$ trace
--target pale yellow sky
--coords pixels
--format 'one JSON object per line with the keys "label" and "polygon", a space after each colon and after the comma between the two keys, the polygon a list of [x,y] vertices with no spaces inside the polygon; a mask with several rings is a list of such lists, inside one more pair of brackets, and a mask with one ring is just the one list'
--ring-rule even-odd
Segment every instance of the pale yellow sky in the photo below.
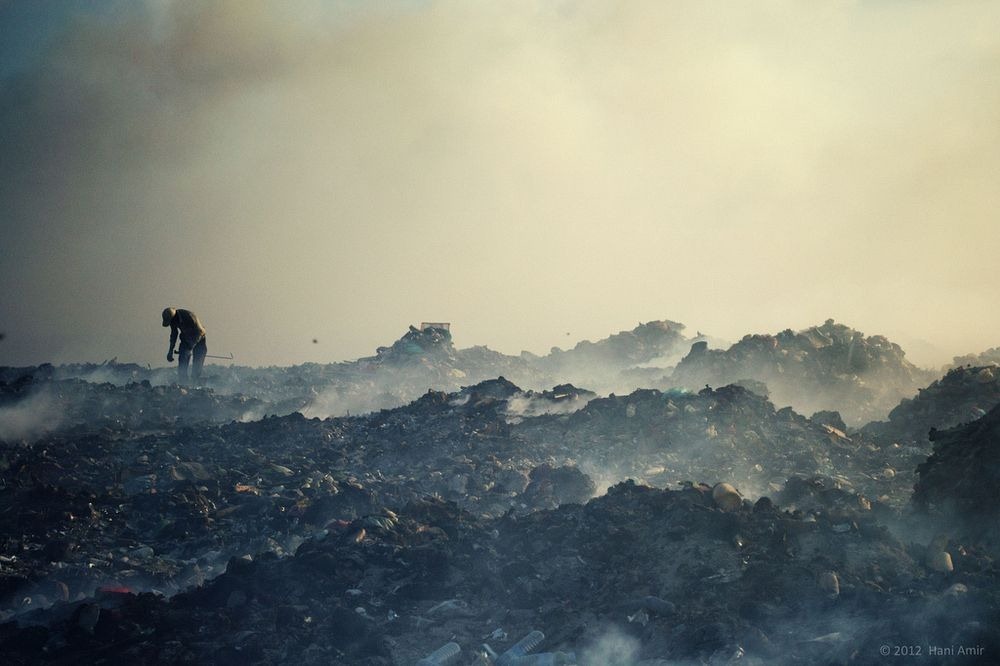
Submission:
{"label": "pale yellow sky", "polygon": [[195,309],[208,327],[210,348],[251,366],[341,360],[369,354],[421,320],[450,320],[459,346],[482,344],[510,353],[595,339],[652,319],[670,318],[725,339],[817,324],[829,317],[902,343],[916,361],[932,363],[1000,344],[997,271],[1000,155],[1000,4],[988,2],[521,2],[505,3],[405,2],[374,10],[361,3],[231,1],[214,3],[152,1],[109,16],[82,15],[20,78],[4,81],[0,99],[0,222],[7,245],[0,268],[0,364],[118,360],[163,364],[167,340],[158,315],[167,304]]}

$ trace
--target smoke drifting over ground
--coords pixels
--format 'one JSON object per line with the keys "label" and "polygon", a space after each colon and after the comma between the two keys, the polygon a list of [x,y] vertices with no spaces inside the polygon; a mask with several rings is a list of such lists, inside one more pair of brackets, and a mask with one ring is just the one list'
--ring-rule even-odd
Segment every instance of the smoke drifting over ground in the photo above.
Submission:
{"label": "smoke drifting over ground", "polygon": [[631,636],[624,634],[621,630],[612,628],[581,653],[579,662],[581,666],[597,666],[607,664],[613,664],[627,666],[636,666],[639,660],[640,644],[638,640]]}
{"label": "smoke drifting over ground", "polygon": [[58,428],[62,420],[62,414],[56,401],[49,392],[43,390],[36,393],[31,394],[11,404],[0,404],[0,440],[13,441],[32,440],[45,433],[50,432]]}
{"label": "smoke drifting over ground", "polygon": [[982,3],[775,3],[764,9],[705,3],[516,2],[499,6],[438,2],[380,4],[239,1],[195,3],[149,0],[94,9],[90,3],[67,3],[69,17],[35,43],[32,28],[11,30],[13,60],[0,83],[0,216],[6,252],[0,278],[19,287],[0,293],[5,332],[0,361],[8,364],[109,359],[163,363],[156,315],[165,304],[194,308],[209,328],[209,344],[253,366],[358,357],[405,322],[431,317],[468,322],[463,338],[515,353],[598,336],[628,320],[668,312],[706,331],[734,339],[745,331],[805,326],[834,312],[864,329],[931,340],[944,350],[933,363],[996,343],[984,333],[997,328],[992,258],[998,248],[992,217],[999,149],[997,7]]}

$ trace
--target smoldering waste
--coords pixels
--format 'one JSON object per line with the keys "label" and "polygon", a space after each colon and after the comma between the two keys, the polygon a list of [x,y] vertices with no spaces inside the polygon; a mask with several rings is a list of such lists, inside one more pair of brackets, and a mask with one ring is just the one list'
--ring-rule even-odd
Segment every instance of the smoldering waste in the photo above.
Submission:
{"label": "smoldering waste", "polygon": [[[257,370],[257,394],[163,385],[136,368],[131,382],[63,376],[57,368],[8,370],[0,391],[0,410],[43,395],[61,416],[49,426],[0,442],[0,650],[7,663],[203,663],[414,664],[438,651],[426,664],[553,663],[872,663],[883,645],[967,646],[1000,656],[1000,588],[995,531],[976,527],[996,521],[996,397],[977,369],[946,376],[894,411],[888,423],[853,431],[831,404],[810,418],[776,405],[744,384],[690,391],[645,389],[603,397],[565,382],[546,391],[525,389],[501,376],[452,389],[455,367],[445,338],[435,331],[443,358],[437,366],[404,344],[381,350],[372,364],[433,367],[445,383],[403,406],[362,415],[322,419],[282,412],[315,368]],[[531,631],[531,659],[502,655]],[[950,430],[974,402],[977,420]],[[412,333],[404,342],[428,344],[427,332]],[[938,428],[930,441],[913,434],[926,426]]]}
{"label": "smoldering waste", "polygon": [[839,411],[847,423],[855,427],[876,419],[933,378],[933,374],[919,368],[907,360],[901,347],[881,335],[870,336],[830,319],[822,325],[795,332],[789,329],[775,335],[763,334],[748,335],[728,349],[708,349],[706,343],[696,344],[670,375],[669,382],[672,386],[698,387],[706,383],[715,386],[749,380],[765,384],[771,396],[778,404],[791,405],[804,412],[834,408]]}

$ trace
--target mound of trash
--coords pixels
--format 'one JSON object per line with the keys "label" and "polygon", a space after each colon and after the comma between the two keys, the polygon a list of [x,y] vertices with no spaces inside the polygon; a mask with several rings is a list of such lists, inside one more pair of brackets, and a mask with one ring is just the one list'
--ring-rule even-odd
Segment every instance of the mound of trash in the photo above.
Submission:
{"label": "mound of trash", "polygon": [[914,458],[912,451],[890,446],[881,446],[861,435],[849,435],[834,426],[799,415],[789,408],[778,409],[767,399],[737,385],[691,393],[676,391],[640,390],[627,395],[595,399],[573,414],[529,419],[513,428],[513,434],[525,439],[525,447],[558,460],[572,461],[601,483],[633,478],[660,487],[672,487],[689,480],[731,480],[759,495],[774,492],[791,476],[840,478],[843,485],[897,507],[907,503],[914,478],[909,473],[926,455]]}
{"label": "mound of trash", "polygon": [[640,324],[630,331],[623,331],[596,342],[584,340],[568,351],[554,346],[548,355],[539,356],[523,351],[521,357],[548,380],[546,384],[565,382],[588,387],[602,393],[633,390],[638,387],[652,385],[661,378],[665,371],[676,365],[693,342],[683,334],[685,325],[668,320],[660,320]]}
{"label": "mound of trash", "polygon": [[[169,599],[119,586],[102,589],[95,597],[55,607],[0,626],[0,648],[11,663],[113,662],[117,663],[422,664],[446,663],[651,664],[670,662],[837,663],[878,661],[881,645],[905,644],[917,636],[933,645],[1000,646],[1000,629],[991,619],[996,600],[996,572],[972,553],[961,556],[950,574],[938,572],[867,516],[822,511],[787,513],[766,500],[722,508],[707,489],[664,491],[624,482],[596,500],[523,516],[479,519],[440,499],[424,499],[339,522],[304,542],[287,558],[271,554],[231,558],[218,578]],[[513,659],[518,653],[536,655],[535,661]]]}
{"label": "mound of trash", "polygon": [[[539,378],[523,357],[507,365],[486,349],[456,350],[447,329],[429,325],[355,363],[255,369],[210,366],[204,388],[158,383],[161,372],[119,364],[0,369],[0,426],[21,428],[19,437],[0,435],[0,652],[8,663],[114,663],[493,664],[662,665],[666,663],[865,663],[881,659],[884,645],[954,646],[999,654],[997,539],[983,525],[996,525],[998,407],[967,426],[933,432],[934,456],[903,436],[987,404],[996,388],[991,368],[958,368],[897,408],[887,423],[853,431],[832,407],[805,415],[773,403],[761,378],[696,391],[643,389],[605,396],[564,381],[544,390],[503,374],[468,382],[470,375],[501,366]],[[377,406],[381,390],[391,409],[342,409],[355,415],[316,419],[308,410],[333,390],[337,399]],[[828,371],[823,344],[811,342],[789,374]],[[626,335],[618,360],[635,362],[633,339]],[[806,344],[794,336],[777,349]],[[839,378],[854,391],[865,382]],[[861,349],[882,343],[861,337]]]}
{"label": "mound of trash", "polygon": [[948,430],[933,431],[930,436],[933,443],[933,453],[917,470],[919,479],[913,494],[913,502],[919,507],[946,518],[951,525],[1000,543],[1000,509],[997,502],[997,493],[1000,488],[1000,404],[980,419]]}
{"label": "mound of trash", "polygon": [[378,348],[375,356],[359,359],[356,363],[363,369],[377,371],[382,368],[398,371],[405,369],[419,369],[429,381],[428,385],[437,388],[448,388],[457,380],[472,378],[476,381],[502,375],[527,376],[530,372],[528,364],[522,359],[490,350],[486,347],[480,346],[463,349],[455,349],[449,329],[432,327],[418,328],[410,326],[408,332],[391,346]]}
{"label": "mound of trash", "polygon": [[978,354],[971,354],[954,357],[951,367],[971,366],[975,367],[991,365],[997,366],[1000,365],[1000,347],[995,347],[986,350]]}
{"label": "mound of trash", "polygon": [[896,442],[903,445],[929,447],[928,433],[933,429],[942,430],[979,419],[1000,402],[1000,366],[960,367],[952,369],[942,378],[919,390],[918,394],[911,399],[905,399],[891,411],[887,422],[876,422],[866,425],[863,431],[870,436],[884,442]]}
{"label": "mound of trash", "polygon": [[789,329],[775,335],[748,335],[725,351],[708,349],[706,343],[696,343],[668,378],[669,385],[695,390],[705,385],[718,386],[749,380],[765,383],[772,401],[780,405],[789,405],[804,413],[826,410],[837,410],[851,427],[884,417],[903,398],[908,397],[934,377],[906,360],[902,349],[881,335],[867,337],[862,333],[829,319],[823,325],[796,332]]}
{"label": "mound of trash", "polygon": [[[515,516],[585,501],[626,477],[663,487],[692,487],[699,481],[734,483],[752,498],[780,491],[788,479],[824,477],[828,487],[856,497],[856,510],[876,514],[905,505],[909,498],[908,460],[892,447],[884,449],[786,409],[776,410],[765,398],[737,386],[691,394],[648,390],[601,399],[567,384],[536,394],[500,377],[449,393],[430,391],[407,406],[362,416],[320,420],[299,414],[219,425],[206,420],[164,427],[160,420],[141,421],[134,427],[76,429],[47,434],[31,443],[0,443],[0,505],[20,508],[0,514],[0,613],[10,617],[55,603],[85,599],[107,585],[175,593],[217,575],[229,557],[268,552],[282,557],[324,530],[386,507],[401,507],[429,496],[446,500],[479,519]],[[143,385],[92,385],[95,396],[133,392],[152,414],[164,407],[156,401],[181,389],[159,392]]]}

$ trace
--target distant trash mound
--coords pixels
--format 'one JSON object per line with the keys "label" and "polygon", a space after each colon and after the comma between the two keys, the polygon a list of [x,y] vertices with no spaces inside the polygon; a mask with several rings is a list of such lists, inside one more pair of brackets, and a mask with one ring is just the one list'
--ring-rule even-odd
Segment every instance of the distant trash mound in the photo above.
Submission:
{"label": "distant trash mound", "polygon": [[986,350],[978,354],[971,354],[954,357],[952,367],[971,366],[975,366],[1000,365],[1000,347],[995,347]]}
{"label": "distant trash mound", "polygon": [[773,402],[778,405],[791,405],[798,411],[807,413],[824,410],[838,410],[848,425],[857,426],[885,415],[904,397],[908,397],[933,376],[906,360],[902,347],[879,335],[866,337],[863,333],[829,319],[822,325],[795,332],[789,329],[775,335],[748,335],[727,350],[712,350],[702,343],[696,343],[688,354],[677,366],[669,379],[670,385],[697,389],[704,385],[719,386],[750,380],[764,383]]}
{"label": "distant trash mound", "polygon": [[889,422],[875,422],[865,426],[864,431],[879,441],[921,446],[929,444],[928,433],[932,428],[943,430],[981,418],[991,409],[1000,403],[1000,367],[994,366],[979,367],[961,367],[952,369],[942,378],[921,389],[915,397],[905,399],[889,413]]}

